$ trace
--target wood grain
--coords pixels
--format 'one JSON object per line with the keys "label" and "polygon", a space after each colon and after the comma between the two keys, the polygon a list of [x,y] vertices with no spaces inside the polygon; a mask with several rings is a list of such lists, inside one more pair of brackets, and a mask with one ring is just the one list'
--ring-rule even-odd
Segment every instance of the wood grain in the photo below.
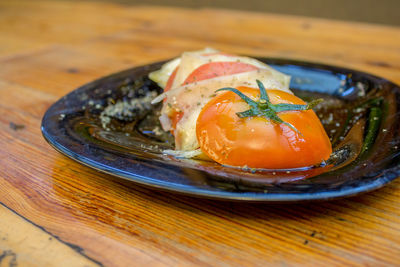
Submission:
{"label": "wood grain", "polygon": [[2,1],[0,7],[0,265],[10,265],[16,254],[19,265],[59,266],[67,260],[74,261],[73,265],[138,266],[263,266],[267,265],[290,266],[304,265],[313,266],[395,266],[400,264],[400,179],[383,188],[361,196],[329,202],[288,205],[273,205],[223,202],[197,199],[155,191],[84,167],[59,154],[46,143],[40,133],[40,120],[47,108],[60,97],[86,82],[122,69],[172,57],[183,51],[210,46],[233,53],[300,59],[344,66],[370,72],[400,83],[400,28],[345,22],[224,10],[203,9],[199,10],[140,6],[121,6],[113,4],[89,2],[37,1]]}

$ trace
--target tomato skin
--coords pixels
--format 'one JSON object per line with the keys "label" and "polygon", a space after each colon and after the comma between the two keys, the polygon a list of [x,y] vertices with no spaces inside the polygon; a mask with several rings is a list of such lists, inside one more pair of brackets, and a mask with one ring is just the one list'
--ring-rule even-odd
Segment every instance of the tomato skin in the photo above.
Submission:
{"label": "tomato skin", "polygon": [[184,85],[198,81],[209,79],[221,76],[229,75],[256,70],[259,69],[252,65],[240,62],[232,61],[234,62],[212,62],[204,64],[195,69],[185,80],[182,85]]}
{"label": "tomato skin", "polygon": [[[315,165],[327,160],[332,152],[330,141],[323,127],[315,113],[311,110],[303,111],[290,111],[277,113],[279,117],[284,121],[293,125],[301,134],[296,132],[286,125],[273,122],[263,117],[256,117],[240,118],[235,114],[250,108],[237,94],[230,92],[226,92],[212,99],[202,110],[197,120],[196,131],[197,137],[201,150],[212,159],[221,164],[233,166],[256,168],[279,169],[305,167]],[[300,98],[285,92],[277,90],[266,90],[273,104],[283,103],[296,104],[306,104]],[[258,99],[260,90],[246,87],[239,87],[238,90],[254,99]]]}

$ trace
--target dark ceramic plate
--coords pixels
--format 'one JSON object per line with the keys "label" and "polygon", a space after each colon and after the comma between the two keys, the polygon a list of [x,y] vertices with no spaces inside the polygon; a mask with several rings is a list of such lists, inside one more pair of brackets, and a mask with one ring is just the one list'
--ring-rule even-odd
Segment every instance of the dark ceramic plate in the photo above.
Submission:
{"label": "dark ceramic plate", "polygon": [[[196,160],[178,159],[167,155],[162,152],[173,147],[173,142],[168,133],[160,133],[154,130],[158,123],[157,116],[160,106],[147,107],[147,112],[139,111],[126,104],[142,98],[150,92],[159,93],[161,89],[147,78],[148,73],[159,68],[163,62],[134,68],[105,77],[78,88],[55,103],[46,113],[42,122],[42,132],[46,140],[59,152],[83,164],[103,172],[158,189],[176,192],[200,197],[229,200],[272,202],[290,202],[308,200],[323,200],[349,196],[379,188],[400,175],[400,134],[400,90],[398,86],[384,79],[358,71],[318,64],[281,59],[260,58],[260,60],[283,72],[292,76],[291,87],[297,95],[308,101],[314,98],[323,97],[326,101],[316,109],[333,143],[334,152],[327,166],[292,170],[247,170],[224,167],[212,162]],[[114,113],[109,117],[101,115],[107,106],[113,106]]]}

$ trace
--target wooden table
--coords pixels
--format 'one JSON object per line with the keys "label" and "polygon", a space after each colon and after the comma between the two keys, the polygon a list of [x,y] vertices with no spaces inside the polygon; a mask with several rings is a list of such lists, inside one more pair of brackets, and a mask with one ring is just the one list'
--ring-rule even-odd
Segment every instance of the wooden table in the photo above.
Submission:
{"label": "wooden table", "polygon": [[49,146],[40,133],[41,118],[48,107],[59,98],[79,86],[101,76],[134,66],[172,57],[186,50],[198,49],[209,46],[234,53],[308,60],[354,68],[382,76],[400,84],[400,28],[298,17],[209,9],[199,10],[142,6],[126,6],[96,2],[28,1],[0,1],[0,266],[120,266],[264,266],[268,265],[287,266],[302,265],[383,266],[400,264],[400,179],[377,191],[356,197],[330,202],[288,205],[276,205],[224,202],[196,199],[179,195],[158,192],[103,174],[81,165],[61,155]]}

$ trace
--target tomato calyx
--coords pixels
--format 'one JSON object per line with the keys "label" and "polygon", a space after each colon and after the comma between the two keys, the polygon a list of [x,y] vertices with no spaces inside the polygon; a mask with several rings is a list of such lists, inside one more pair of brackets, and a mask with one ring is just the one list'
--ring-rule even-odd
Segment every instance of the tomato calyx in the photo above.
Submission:
{"label": "tomato calyx", "polygon": [[324,100],[322,99],[317,99],[310,102],[305,105],[291,104],[282,103],[278,104],[273,104],[271,103],[265,88],[262,82],[256,79],[256,81],[260,90],[260,97],[258,101],[253,100],[235,88],[227,87],[216,90],[216,92],[223,91],[230,91],[236,94],[250,106],[248,110],[241,112],[237,112],[236,114],[239,118],[254,117],[264,117],[276,123],[281,124],[285,124],[297,133],[301,134],[293,125],[289,123],[284,121],[278,116],[277,112],[290,111],[298,111],[307,110],[311,109]]}

